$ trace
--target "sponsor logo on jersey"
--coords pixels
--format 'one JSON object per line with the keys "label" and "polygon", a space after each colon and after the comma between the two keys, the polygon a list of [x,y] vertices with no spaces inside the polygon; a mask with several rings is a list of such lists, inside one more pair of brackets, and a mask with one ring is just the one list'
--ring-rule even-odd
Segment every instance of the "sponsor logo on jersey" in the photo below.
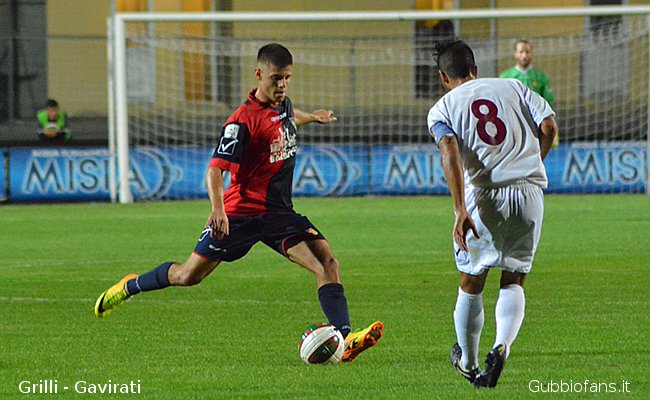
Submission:
{"label": "sponsor logo on jersey", "polygon": [[286,118],[287,117],[287,113],[285,112],[283,113],[278,115],[271,118],[271,122],[275,122],[280,121]]}
{"label": "sponsor logo on jersey", "polygon": [[310,228],[307,229],[306,232],[314,236],[318,236],[319,234],[319,232],[315,229],[310,227]]}
{"label": "sponsor logo on jersey", "polygon": [[280,161],[285,160],[296,155],[297,150],[296,139],[296,133],[295,129],[290,129],[286,126],[278,127],[280,133],[270,144],[270,163],[274,163]]}

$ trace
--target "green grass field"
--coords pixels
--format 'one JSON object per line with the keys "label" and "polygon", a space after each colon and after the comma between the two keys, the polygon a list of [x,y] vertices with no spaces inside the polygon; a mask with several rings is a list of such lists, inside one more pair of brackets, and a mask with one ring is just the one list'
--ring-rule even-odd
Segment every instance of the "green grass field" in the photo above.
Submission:
{"label": "green grass field", "polygon": [[[650,363],[649,328],[650,198],[643,196],[547,196],[542,238],[534,266],[526,285],[527,302],[526,319],[496,390],[477,391],[453,372],[447,357],[455,338],[452,321],[458,281],[451,249],[452,210],[448,197],[296,199],[296,209],[310,218],[328,238],[342,266],[342,276],[355,328],[380,319],[386,324],[383,341],[350,364],[331,366],[306,366],[298,356],[298,340],[305,327],[325,320],[319,307],[312,276],[260,244],[238,262],[222,265],[200,285],[190,288],[172,288],[135,297],[105,320],[96,320],[90,312],[99,293],[129,272],[142,273],[167,260],[182,261],[192,250],[209,210],[208,201],[143,203],[132,205],[95,204],[0,206],[0,399],[98,398],[141,399],[328,399],[577,398],[650,399],[647,370]],[[76,394],[73,386],[80,381],[97,384],[139,382],[141,394]],[[495,272],[485,290],[486,321],[481,348],[484,354],[492,344],[494,332],[493,310],[498,282]],[[60,394],[20,394],[20,381],[36,382],[55,378]],[[535,386],[547,390],[551,382],[572,382],[584,390],[588,390],[599,389],[601,393],[534,393]],[[604,393],[605,385],[622,389],[626,380],[628,393]]]}

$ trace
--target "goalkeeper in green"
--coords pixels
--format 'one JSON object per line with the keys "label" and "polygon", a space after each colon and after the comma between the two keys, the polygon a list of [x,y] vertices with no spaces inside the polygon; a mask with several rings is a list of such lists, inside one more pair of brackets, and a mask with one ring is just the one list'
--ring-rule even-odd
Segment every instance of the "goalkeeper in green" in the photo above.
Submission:
{"label": "goalkeeper in green", "polygon": [[[525,40],[521,39],[515,43],[514,55],[515,61],[515,66],[507,70],[500,75],[500,78],[513,78],[518,80],[540,95],[553,107],[554,97],[551,87],[550,81],[547,74],[543,71],[532,66],[533,50],[532,44]],[[552,148],[556,148],[559,143],[559,136],[556,135],[553,143]]]}

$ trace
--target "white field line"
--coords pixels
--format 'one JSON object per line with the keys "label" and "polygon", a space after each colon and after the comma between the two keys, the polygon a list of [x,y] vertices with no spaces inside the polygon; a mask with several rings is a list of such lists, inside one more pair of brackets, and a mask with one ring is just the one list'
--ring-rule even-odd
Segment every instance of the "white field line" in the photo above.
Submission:
{"label": "white field line", "polygon": [[[135,302],[140,302],[163,305],[168,304],[195,305],[200,304],[237,304],[260,305],[279,305],[281,306],[310,305],[315,303],[311,300],[300,300],[296,301],[276,300],[269,301],[252,299],[221,299],[199,300],[192,300],[174,299],[164,300],[148,299],[140,297]],[[50,298],[28,297],[12,297],[0,296],[0,302],[11,303],[84,303],[92,304],[97,299],[91,298]],[[623,301],[612,300],[608,301],[597,302],[595,304],[611,306],[650,306],[650,300],[643,300]],[[412,301],[404,300],[391,303],[395,305],[405,305],[412,304]],[[363,302],[355,301],[357,305]],[[573,304],[564,302],[563,304],[569,305]]]}
{"label": "white field line", "polygon": [[[279,300],[267,301],[251,299],[238,299],[240,300],[228,299],[198,300],[156,300],[139,298],[136,302],[141,302],[155,304],[168,304],[172,303],[177,304],[240,304],[263,305],[285,305],[312,304],[314,301],[285,301]],[[54,298],[22,297],[0,297],[0,302],[15,303],[56,303],[60,302],[75,303],[94,303],[96,299],[86,298],[64,298],[58,299]]]}

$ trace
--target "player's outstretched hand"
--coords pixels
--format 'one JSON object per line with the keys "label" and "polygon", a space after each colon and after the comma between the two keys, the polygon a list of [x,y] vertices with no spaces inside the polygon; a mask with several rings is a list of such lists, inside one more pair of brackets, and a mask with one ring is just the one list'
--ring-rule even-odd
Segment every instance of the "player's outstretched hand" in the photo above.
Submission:
{"label": "player's outstretched hand", "polygon": [[206,227],[211,227],[210,237],[216,237],[220,240],[229,235],[229,222],[227,216],[223,210],[213,210],[208,218],[206,222]]}
{"label": "player's outstretched hand", "polygon": [[476,238],[480,238],[477,229],[473,220],[465,209],[464,211],[456,213],[453,235],[454,240],[461,250],[467,252],[468,248],[466,237],[468,232],[471,230]]}
{"label": "player's outstretched hand", "polygon": [[317,122],[321,124],[326,124],[334,122],[338,119],[334,116],[334,112],[332,110],[318,109],[311,112],[315,119],[315,122]]}

